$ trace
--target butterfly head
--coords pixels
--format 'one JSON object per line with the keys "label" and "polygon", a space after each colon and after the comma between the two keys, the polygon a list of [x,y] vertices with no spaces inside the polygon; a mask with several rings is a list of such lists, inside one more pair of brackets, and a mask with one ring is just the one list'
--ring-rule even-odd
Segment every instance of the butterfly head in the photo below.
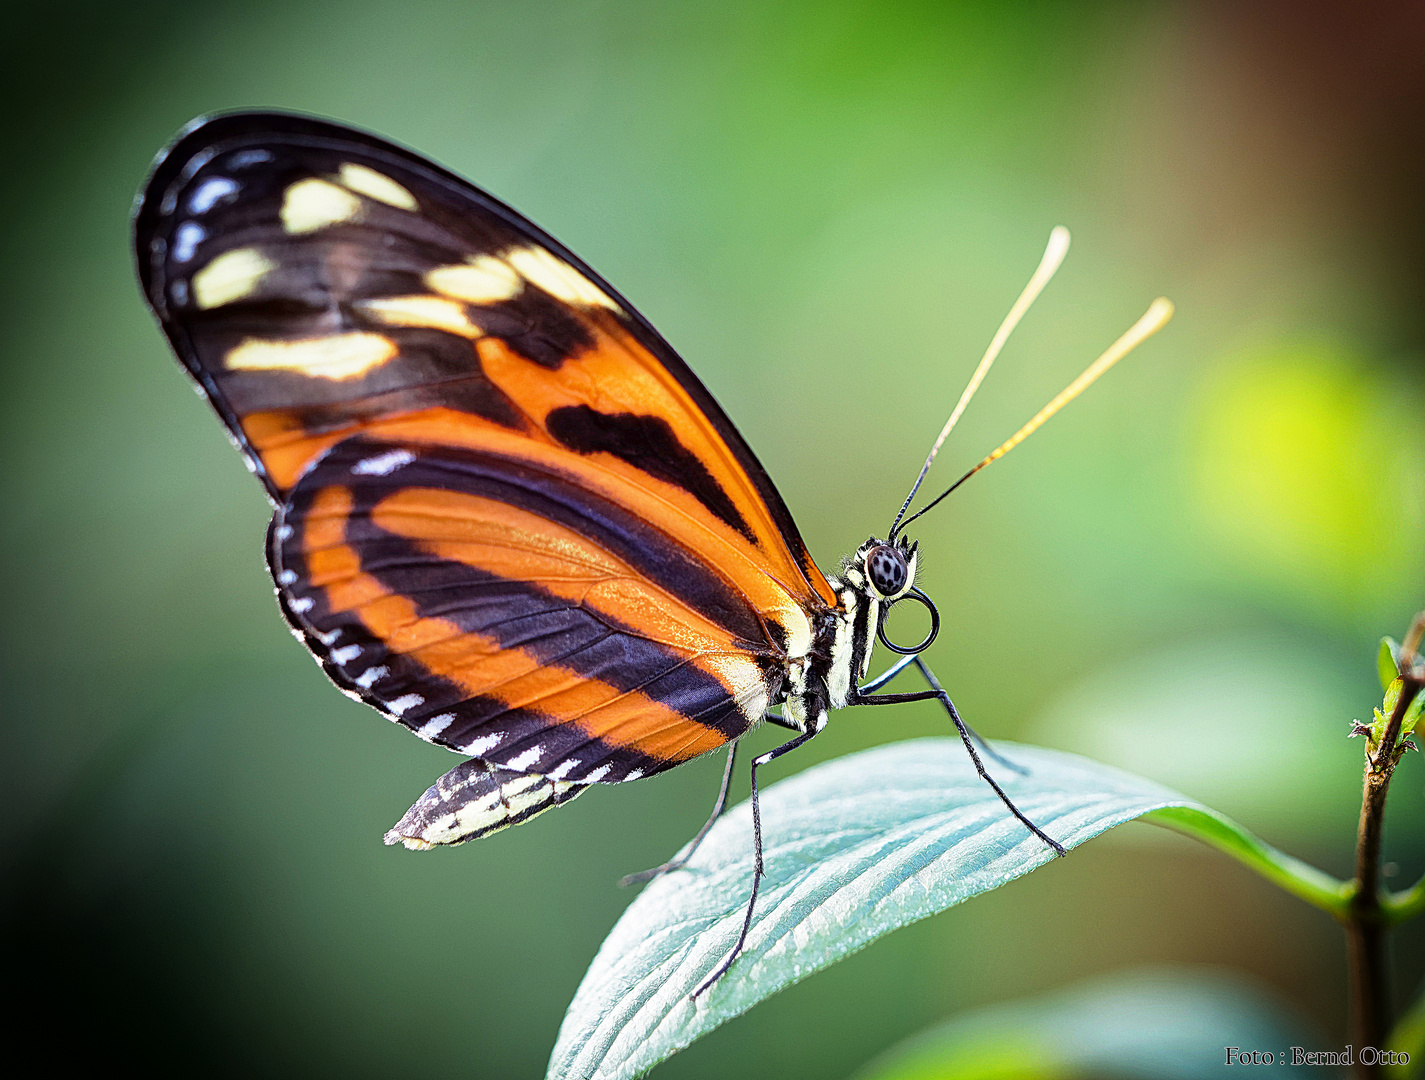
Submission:
{"label": "butterfly head", "polygon": [[[871,537],[844,562],[843,579],[863,596],[873,612],[875,632],[879,640],[888,648],[903,655],[917,654],[927,648],[934,640],[939,628],[939,615],[930,599],[915,585],[918,562],[918,543],[901,536],[886,540]],[[931,630],[921,642],[913,646],[902,646],[889,641],[884,632],[885,618],[891,607],[905,599],[913,599],[926,608],[931,618]],[[869,661],[869,652],[865,652],[864,659]]]}
{"label": "butterfly head", "polygon": [[918,557],[918,544],[903,537],[888,541],[872,537],[858,549],[851,562],[861,573],[865,588],[873,598],[888,605],[900,599],[914,588]]}

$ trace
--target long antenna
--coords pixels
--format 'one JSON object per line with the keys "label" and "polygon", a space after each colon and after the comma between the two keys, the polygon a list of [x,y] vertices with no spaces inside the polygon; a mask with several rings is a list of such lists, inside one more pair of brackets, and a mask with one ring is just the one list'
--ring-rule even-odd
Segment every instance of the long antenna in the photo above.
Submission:
{"label": "long antenna", "polygon": [[936,456],[1017,324],[1062,263],[1070,244],[1070,233],[1063,225],[1052,229],[1047,247],[1037,269],[997,331],[945,425],[933,445],[890,530],[890,536],[894,537],[902,518],[926,476]]}
{"label": "long antenna", "polygon": [[[1160,297],[1153,302],[1145,314],[1106,351],[1077,378],[1055,397],[1017,432],[983,459],[934,500],[901,523],[901,528],[926,513],[972,476],[1013,449],[1083,391],[1119,360],[1163,327],[1173,315],[1174,306],[1168,299]],[[891,539],[897,532],[892,528]]]}

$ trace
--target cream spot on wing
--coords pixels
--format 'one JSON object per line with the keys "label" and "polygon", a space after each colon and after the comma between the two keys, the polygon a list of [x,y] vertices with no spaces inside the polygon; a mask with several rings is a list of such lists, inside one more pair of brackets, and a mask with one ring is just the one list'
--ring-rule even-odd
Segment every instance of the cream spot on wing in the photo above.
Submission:
{"label": "cream spot on wing", "polygon": [[416,733],[419,737],[429,740],[437,737],[456,719],[453,713],[444,713],[433,717],[424,724]]}
{"label": "cream spot on wing", "polygon": [[354,679],[355,683],[363,689],[368,690],[379,680],[389,674],[389,669],[385,666],[376,666],[368,669]]}
{"label": "cream spot on wing", "polygon": [[518,771],[524,770],[539,760],[544,751],[542,745],[535,745],[507,761],[504,767]]}
{"label": "cream spot on wing", "polygon": [[461,748],[467,753],[476,756],[495,747],[506,737],[504,732],[498,732],[470,740]]}
{"label": "cream spot on wing", "polygon": [[699,658],[700,665],[714,672],[729,689],[740,710],[749,721],[755,723],[762,719],[768,706],[768,699],[762,672],[754,662],[745,657],[727,654],[711,654]]}
{"label": "cream spot on wing", "polygon": [[228,177],[216,176],[203,181],[190,197],[188,205],[191,213],[204,214],[221,202],[227,201],[239,191],[239,185]]}
{"label": "cream spot on wing", "polygon": [[285,231],[292,234],[306,233],[337,223],[357,218],[361,210],[361,201],[353,192],[323,179],[307,178],[293,184],[286,189],[280,214]]}
{"label": "cream spot on wing", "polygon": [[413,693],[400,696],[385,703],[387,708],[399,716],[424,703],[424,696]]}
{"label": "cream spot on wing", "polygon": [[504,253],[504,259],[525,278],[551,295],[568,303],[589,306],[603,306],[615,311],[621,310],[605,293],[572,267],[543,248],[530,247],[510,250]]}
{"label": "cream spot on wing", "polygon": [[339,170],[339,181],[351,190],[400,209],[417,210],[417,203],[413,195],[404,187],[384,174],[365,166],[354,163],[344,163]]}
{"label": "cream spot on wing", "polygon": [[813,633],[811,623],[804,611],[797,605],[790,603],[777,614],[787,636],[787,655],[792,658],[805,657],[810,651],[813,641]]}
{"label": "cream spot on wing", "polygon": [[357,462],[350,470],[353,475],[372,475],[385,476],[402,467],[416,461],[415,454],[405,449],[395,449]]}
{"label": "cream spot on wing", "polygon": [[172,256],[175,262],[187,262],[191,260],[196,252],[197,245],[203,242],[207,236],[206,229],[191,220],[180,225],[176,231],[172,251]]}
{"label": "cream spot on wing", "polygon": [[710,654],[699,657],[699,665],[715,673],[724,684],[736,695],[754,686],[762,686],[762,673],[753,661],[744,657],[725,654]]}
{"label": "cream spot on wing", "polygon": [[523,289],[523,281],[511,266],[499,259],[486,255],[473,258],[465,265],[452,265],[438,267],[424,274],[424,282],[433,290],[454,299],[472,303],[488,304],[508,299],[518,294]]}
{"label": "cream spot on wing", "polygon": [[268,259],[256,248],[248,247],[228,251],[216,257],[192,277],[192,287],[199,308],[205,310],[224,305],[249,295],[267,272],[275,268],[275,264]]}
{"label": "cream spot on wing", "polygon": [[288,342],[247,338],[225,356],[225,367],[230,370],[288,370],[298,372],[309,377],[342,380],[360,377],[397,355],[398,349],[394,342],[379,334],[359,332]]}
{"label": "cream spot on wing", "polygon": [[449,332],[472,339],[482,336],[482,330],[470,321],[464,305],[454,300],[428,295],[412,295],[359,301],[355,306],[358,310],[387,325],[430,328]]}

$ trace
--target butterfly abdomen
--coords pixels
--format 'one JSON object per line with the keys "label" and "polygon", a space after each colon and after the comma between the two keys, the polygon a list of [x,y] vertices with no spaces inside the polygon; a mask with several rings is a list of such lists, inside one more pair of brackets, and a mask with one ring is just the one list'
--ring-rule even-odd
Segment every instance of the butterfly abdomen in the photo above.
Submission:
{"label": "butterfly abdomen", "polygon": [[554,781],[539,775],[497,769],[477,759],[466,761],[440,778],[383,838],[388,845],[400,843],[413,850],[425,850],[435,846],[456,844],[479,838],[527,820],[582,794],[586,786]]}

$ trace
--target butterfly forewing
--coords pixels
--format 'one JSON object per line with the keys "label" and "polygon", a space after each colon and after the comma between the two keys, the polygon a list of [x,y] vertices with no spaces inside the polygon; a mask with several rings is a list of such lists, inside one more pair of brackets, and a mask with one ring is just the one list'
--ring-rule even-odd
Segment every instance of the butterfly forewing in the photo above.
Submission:
{"label": "butterfly forewing", "polygon": [[278,507],[268,554],[288,619],[338,683],[431,740],[511,770],[582,783],[632,778],[680,763],[744,732],[777,693],[787,657],[806,655],[819,614],[837,603],[765,472],[697,378],[628,303],[570,253],[508,207],[432,163],[374,137],[307,118],[249,113],[196,124],[159,160],[136,214],[136,246],[143,286],[178,355],[212,401]]}
{"label": "butterfly forewing", "polygon": [[180,356],[207,391],[278,502],[317,455],[354,430],[418,416],[431,421],[431,441],[445,441],[453,423],[509,432],[571,450],[607,469],[636,474],[652,491],[747,540],[759,560],[793,593],[835,602],[774,488],[739,435],[692,373],[642,318],[586,266],[514,211],[424,159],[370,136],[302,117],[238,115],[207,121],[179,140],[158,164],[136,217],[136,243],[144,286]]}

